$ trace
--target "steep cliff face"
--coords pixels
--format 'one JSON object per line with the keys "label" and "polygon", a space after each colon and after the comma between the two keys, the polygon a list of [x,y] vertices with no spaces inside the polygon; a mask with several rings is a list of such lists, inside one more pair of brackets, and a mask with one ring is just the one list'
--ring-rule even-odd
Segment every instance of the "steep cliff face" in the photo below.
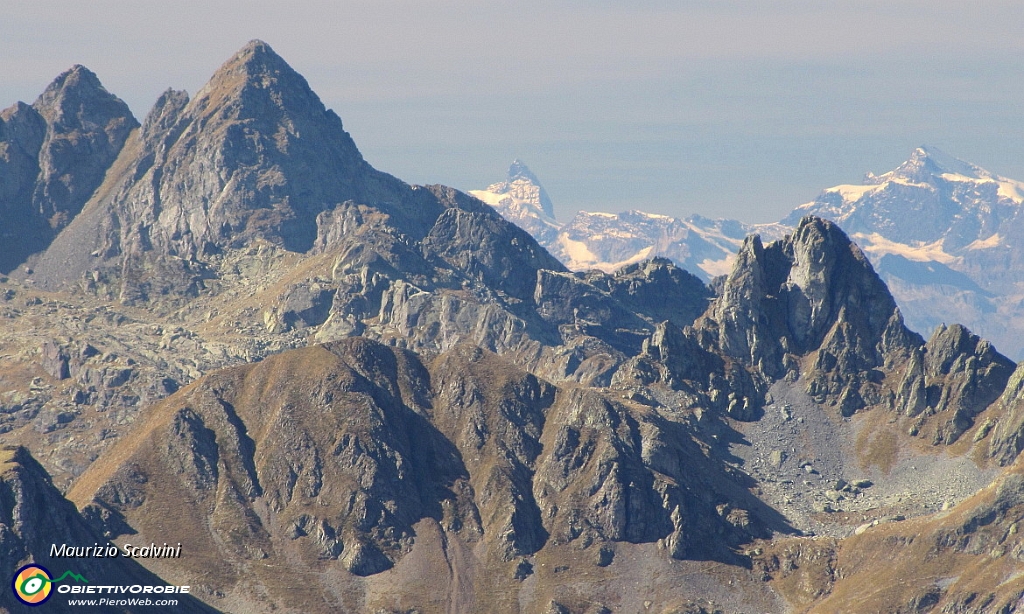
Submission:
{"label": "steep cliff face", "polygon": [[[0,433],[31,448],[80,507],[91,531],[119,540],[181,540],[185,551],[211,553],[216,569],[185,559],[153,563],[160,576],[211,587],[201,598],[230,611],[622,611],[782,610],[761,574],[779,588],[819,577],[822,586],[800,594],[800,608],[846,590],[839,564],[845,536],[895,519],[947,510],[993,476],[983,456],[1011,465],[1021,450],[1020,383],[1009,361],[961,325],[942,326],[927,342],[907,329],[892,297],[861,252],[832,222],[808,216],[777,242],[746,238],[730,272],[710,288],[666,259],[640,260],[613,272],[569,272],[525,232],[470,196],[442,186],[409,186],[368,166],[337,119],[282,59],[257,40],[234,56],[195,97],[169,90],[128,139],[94,195],[33,266],[0,286]],[[37,167],[53,118],[22,104],[4,115],[4,161],[10,168]],[[1006,478],[995,513],[979,507],[977,525],[994,514],[1000,527],[1016,513],[1016,482]],[[535,181],[520,170],[508,185],[546,210]],[[749,573],[766,544],[797,544]],[[774,541],[801,531],[825,532],[826,538]],[[17,531],[44,533],[25,516]],[[2,188],[22,195],[30,184],[15,181]],[[75,528],[81,519],[42,517]],[[282,563],[303,575],[282,577]],[[928,500],[911,506],[909,490]]]}
{"label": "steep cliff face", "polygon": [[604,290],[631,310],[649,319],[654,323],[669,321],[680,327],[690,326],[707,308],[713,294],[698,278],[664,258],[656,258],[625,266],[609,275],[592,271],[585,277],[589,283]]}
{"label": "steep cliff face", "polygon": [[974,418],[998,399],[1005,389],[1014,370],[1014,364],[996,351],[987,341],[981,339],[960,325],[939,327],[921,350],[916,352],[906,370],[896,398],[897,408],[910,416],[922,415],[922,424],[931,415],[941,416],[940,422],[934,425],[931,435],[934,443],[952,443],[974,424]]}
{"label": "steep cliff face", "polygon": [[[724,354],[742,361],[766,376],[779,379],[796,366],[785,355],[798,356],[823,349],[836,351],[851,363],[842,365],[844,371],[882,366],[887,353],[919,340],[904,328],[894,301],[863,255],[834,224],[815,218],[805,218],[793,234],[764,247],[757,236],[747,239],[740,251],[737,263],[724,283],[721,295],[709,310],[704,329],[716,332],[718,346]],[[853,342],[860,343],[862,347],[848,347]]]}
{"label": "steep cliff face", "polygon": [[695,336],[703,346],[745,364],[760,380],[772,381],[786,378],[803,381],[806,391],[819,402],[834,407],[847,416],[860,409],[879,406],[911,416],[921,416],[916,432],[929,421],[929,433],[935,442],[952,443],[973,424],[974,417],[997,399],[1013,369],[1013,363],[960,325],[939,328],[927,343],[906,327],[891,295],[861,252],[834,223],[807,216],[793,234],[765,247],[756,236],[747,240],[719,296],[696,326]]}
{"label": "steep cliff face", "polygon": [[56,234],[76,216],[101,183],[131,132],[138,124],[125,103],[105,90],[95,74],[82,66],[77,65],[56,78],[30,107],[21,102],[0,113],[0,217],[4,249],[0,257],[0,272],[10,272],[31,254],[45,249]]}
{"label": "steep cliff face", "polygon": [[1024,366],[1018,364],[1000,397],[999,402],[1003,415],[993,430],[990,453],[999,463],[1005,465],[1010,463],[1024,451]]}

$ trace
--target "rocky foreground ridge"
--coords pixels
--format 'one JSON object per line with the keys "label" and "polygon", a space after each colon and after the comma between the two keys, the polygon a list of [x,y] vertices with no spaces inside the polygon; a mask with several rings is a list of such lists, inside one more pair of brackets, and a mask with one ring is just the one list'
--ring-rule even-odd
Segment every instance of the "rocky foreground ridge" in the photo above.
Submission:
{"label": "rocky foreground ridge", "polygon": [[[1020,371],[988,343],[958,324],[941,328],[927,341],[907,328],[892,296],[860,249],[834,223],[808,216],[780,240],[744,239],[730,273],[710,287],[666,259],[642,260],[613,272],[570,273],[529,235],[479,200],[444,186],[410,186],[367,165],[336,116],[268,45],[254,40],[226,63],[194,97],[168,90],[141,124],[134,123],[81,209],[41,238],[0,284],[0,436],[18,462],[0,500],[0,552],[9,568],[34,557],[45,540],[181,541],[183,558],[146,561],[146,571],[168,582],[191,584],[206,607],[222,611],[522,612],[913,611],[1009,612],[1024,593],[1016,568],[1024,556],[1016,528],[1024,500],[1017,485],[1021,448]],[[862,599],[878,568],[897,569],[916,582]],[[520,170],[501,189],[544,203]],[[50,535],[43,508],[66,511],[65,533]],[[2,224],[37,223],[5,199]],[[943,563],[923,565],[919,547]],[[3,191],[23,175],[2,174]]]}

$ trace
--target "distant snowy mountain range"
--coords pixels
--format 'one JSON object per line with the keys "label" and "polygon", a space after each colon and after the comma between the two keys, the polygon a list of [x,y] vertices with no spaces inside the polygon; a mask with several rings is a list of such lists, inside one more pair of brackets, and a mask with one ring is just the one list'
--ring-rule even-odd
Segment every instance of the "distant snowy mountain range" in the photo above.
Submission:
{"label": "distant snowy mountain range", "polygon": [[609,272],[639,261],[658,256],[669,258],[706,281],[729,272],[737,250],[746,235],[759,232],[766,241],[781,237],[788,228],[780,224],[753,225],[731,220],[692,216],[683,220],[668,216],[633,210],[617,214],[581,211],[566,225],[555,220],[550,200],[537,179],[520,160],[512,162],[506,181],[493,184],[484,190],[473,190],[470,194],[495,207],[504,217],[530,232],[545,248],[573,270],[597,269]]}
{"label": "distant snowy mountain range", "polygon": [[537,178],[518,160],[512,164],[507,180],[470,193],[495,207],[502,215],[530,232],[541,244],[573,270],[598,269],[609,271],[654,256],[666,257],[706,280],[728,272],[745,235],[756,232],[767,242],[783,236],[806,214],[832,219],[856,240],[895,296],[910,327],[928,335],[938,324],[961,322],[1016,359],[1024,358],[1024,265],[1024,182],[1001,177],[930,147],[920,147],[898,168],[878,176],[868,172],[862,185],[840,185],[826,189],[812,201],[799,206],[779,224],[747,224],[740,221],[693,216],[683,219],[633,210],[617,214],[581,211],[565,225],[555,219],[551,202]]}

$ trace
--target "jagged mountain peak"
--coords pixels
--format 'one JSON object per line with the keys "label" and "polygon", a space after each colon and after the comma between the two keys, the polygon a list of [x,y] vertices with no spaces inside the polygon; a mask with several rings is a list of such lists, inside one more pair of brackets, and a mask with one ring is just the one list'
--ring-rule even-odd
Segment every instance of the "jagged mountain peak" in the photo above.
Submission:
{"label": "jagged mountain peak", "polygon": [[795,225],[799,218],[808,214],[826,217],[840,223],[847,232],[868,234],[877,233],[900,243],[921,242],[929,243],[947,236],[956,236],[956,243],[962,245],[991,237],[1000,217],[1009,216],[1024,202],[1024,183],[996,175],[978,166],[953,157],[933,147],[922,146],[915,149],[909,158],[895,169],[880,175],[868,173],[862,185],[838,185],[824,190],[815,200],[797,207],[782,223]]}
{"label": "jagged mountain peak", "polygon": [[127,148],[118,168],[126,170],[108,181],[96,199],[105,203],[90,210],[88,219],[77,220],[68,230],[72,235],[58,251],[44,255],[37,269],[37,280],[56,286],[75,278],[89,268],[104,267],[126,254],[160,254],[191,259],[262,239],[296,251],[306,251],[316,237],[316,216],[322,211],[350,199],[366,202],[397,201],[404,184],[369,167],[335,112],[328,110],[306,81],[265,43],[253,40],[222,65],[192,99],[182,91],[166,90],[150,113],[137,141]]}
{"label": "jagged mountain peak", "polygon": [[229,115],[239,118],[259,119],[275,109],[289,113],[319,116],[326,114],[338,117],[328,111],[304,78],[267,44],[254,39],[237,52],[218,69],[196,95],[192,105],[195,110],[204,110],[206,115],[223,114],[222,106],[236,107]]}
{"label": "jagged mountain peak", "polygon": [[59,75],[51,82],[37,100],[45,103],[65,91],[78,88],[99,89],[103,87],[97,75],[82,64],[76,64]]}
{"label": "jagged mountain peak", "polygon": [[243,74],[251,78],[259,76],[292,76],[302,78],[283,58],[274,51],[270,45],[260,40],[254,39],[245,45],[220,67],[211,81],[234,74]]}
{"label": "jagged mountain peak", "polygon": [[540,182],[527,165],[518,158],[517,158],[510,164],[507,175],[507,181],[512,182],[518,179],[524,179],[538,185]]}
{"label": "jagged mountain peak", "polygon": [[549,248],[557,235],[560,225],[555,219],[551,200],[537,178],[523,162],[517,158],[511,164],[508,170],[506,180],[491,184],[484,190],[473,190],[468,193],[495,208],[502,216],[524,229],[540,242]]}
{"label": "jagged mountain peak", "polygon": [[[543,215],[552,220],[555,218],[552,202],[546,191],[537,177],[524,162],[517,158],[510,165],[505,183],[492,185],[489,189],[500,193],[510,193],[517,198],[539,207]],[[527,186],[521,186],[524,182]]]}
{"label": "jagged mountain peak", "polygon": [[106,123],[115,119],[135,126],[137,123],[126,103],[106,90],[97,75],[83,65],[76,64],[53,80],[31,106],[59,131],[62,129],[73,130],[85,124],[93,124],[106,129]]}
{"label": "jagged mountain peak", "polygon": [[280,62],[284,61],[272,48],[269,44],[259,39],[252,39],[236,53],[235,58],[266,58]]}
{"label": "jagged mountain peak", "polygon": [[869,173],[866,177],[865,184],[879,184],[893,180],[914,183],[933,183],[936,178],[948,174],[981,180],[995,178],[991,173],[975,165],[956,158],[934,147],[922,145],[914,150],[909,158],[894,170],[879,176]]}
{"label": "jagged mountain peak", "polygon": [[138,122],[124,102],[106,90],[93,72],[81,65],[75,65],[54,79],[32,105],[17,103],[0,114],[0,244],[4,245],[0,259],[0,272],[11,272],[29,256],[46,248],[57,232],[75,217],[101,182],[107,169]]}
{"label": "jagged mountain peak", "polygon": [[76,64],[59,75],[51,82],[40,96],[39,99],[46,99],[67,88],[77,87],[82,86],[87,87],[98,88],[102,87],[96,74],[82,64]]}
{"label": "jagged mountain peak", "polygon": [[[822,370],[838,372],[841,380],[867,366],[881,365],[892,359],[889,355],[924,342],[906,330],[892,297],[863,254],[835,223],[812,216],[803,217],[792,234],[765,246],[755,234],[744,241],[733,269],[724,282],[722,290],[709,312],[718,330],[718,346],[724,353],[744,361],[771,378],[779,378],[798,366],[790,355],[804,355],[815,351],[841,357]],[[841,400],[843,412],[849,412],[864,405],[859,392]],[[867,341],[852,351],[848,346],[850,337]],[[831,386],[832,391],[846,391],[850,382]]]}
{"label": "jagged mountain peak", "polygon": [[1012,372],[1014,363],[962,326],[940,327],[928,342],[905,327],[903,319],[890,292],[861,251],[834,222],[807,215],[792,234],[765,246],[756,235],[744,241],[733,270],[724,282],[718,298],[695,328],[706,345],[747,364],[754,372],[771,380],[786,378],[805,381],[805,392],[817,402],[836,407],[845,416],[867,407],[884,406],[909,416],[938,414],[924,429],[924,417],[911,435],[928,433],[934,443],[952,444],[973,424],[976,416],[998,398]]}
{"label": "jagged mountain peak", "polygon": [[[361,155],[337,114],[327,109],[305,80],[266,44],[254,40],[228,60],[191,100],[184,91],[166,90],[117,165],[118,176],[110,176],[85,216],[75,220],[58,246],[39,257],[34,276],[41,286],[58,288],[89,275],[109,275],[122,301],[131,302],[198,292],[201,275],[216,275],[202,267],[218,266],[225,254],[257,244],[269,243],[294,253],[306,253],[321,234],[335,236],[334,223],[342,223],[355,204],[387,216],[387,232],[422,241],[430,232],[447,240],[474,233],[472,247],[490,246],[491,233],[506,234],[546,268],[561,267],[527,238],[515,236],[488,208],[444,189],[417,189],[371,167]],[[496,248],[495,262],[506,262],[509,248]],[[447,244],[435,237],[431,245],[447,254]],[[466,215],[451,214],[439,219],[451,207]],[[533,275],[511,277],[527,279],[532,293]],[[463,243],[451,253],[466,250]]]}
{"label": "jagged mountain peak", "polygon": [[[60,544],[97,543],[104,535],[144,543],[181,540],[185,557],[156,562],[172,582],[203,587],[201,597],[226,610],[377,611],[451,606],[460,611],[635,611],[636,575],[662,579],[644,585],[652,610],[687,609],[698,596],[719,611],[774,611],[814,605],[781,592],[799,583],[820,597],[846,577],[843,557],[888,553],[886,535],[914,536],[932,511],[944,510],[928,539],[964,560],[1002,566],[981,578],[1009,577],[1022,545],[1010,522],[1020,518],[1020,480],[1010,480],[992,505],[951,509],[991,474],[983,463],[986,450],[1002,463],[1020,454],[1024,384],[998,399],[1014,366],[962,326],[943,327],[927,342],[905,328],[891,296],[858,247],[832,222],[806,216],[787,237],[735,239],[737,265],[709,288],[664,260],[646,258],[682,238],[694,238],[686,262],[711,263],[739,230],[724,220],[676,219],[636,211],[584,214],[557,233],[570,253],[586,255],[597,241],[618,242],[631,264],[612,274],[566,272],[522,232],[470,197],[443,186],[407,186],[360,163],[341,125],[269,47],[255,41],[224,66],[201,96],[168,89],[103,174],[103,184],[38,264],[33,260],[0,285],[4,370],[0,422],[6,440],[30,446],[55,471],[53,481],[21,450],[0,460],[0,551],[21,561]],[[537,178],[517,159],[493,202],[541,216]],[[940,194],[948,186],[997,188],[957,174],[929,184],[887,182],[893,193]],[[64,145],[36,111],[23,104],[24,117],[0,127]],[[84,570],[93,584],[131,577],[126,557],[96,562],[108,572]],[[284,563],[317,571],[298,588],[269,573]],[[58,266],[69,282],[53,295],[43,284]],[[194,563],[196,551],[224,563],[212,571]],[[914,157],[920,168],[942,166],[923,149]],[[898,514],[911,518],[905,525],[875,528]],[[934,583],[958,590],[944,567]],[[32,151],[25,168],[54,158]],[[878,612],[910,602],[908,598],[872,607]],[[978,531],[978,517],[998,519]]]}

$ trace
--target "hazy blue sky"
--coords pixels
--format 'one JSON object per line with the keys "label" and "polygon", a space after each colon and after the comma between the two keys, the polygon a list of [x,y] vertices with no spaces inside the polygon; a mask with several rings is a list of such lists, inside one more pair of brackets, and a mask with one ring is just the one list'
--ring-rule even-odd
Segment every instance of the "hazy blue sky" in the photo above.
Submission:
{"label": "hazy blue sky", "polygon": [[774,221],[827,186],[859,182],[865,171],[884,172],[925,143],[1009,177],[1024,179],[1024,36],[1024,2],[1008,1],[662,1],[633,2],[550,0],[543,2],[406,1],[294,2],[41,1],[18,3],[7,0],[0,11],[0,106],[34,99],[54,76],[78,62],[89,67],[142,118],[162,90],[173,87],[195,92],[221,63],[253,37],[265,40],[307,79],[327,105],[339,113],[366,158],[375,166],[414,183],[444,183],[463,189],[477,189],[502,178],[511,158],[521,157],[546,185],[561,219],[578,209],[618,211],[634,208],[682,216],[692,213],[754,221]]}

